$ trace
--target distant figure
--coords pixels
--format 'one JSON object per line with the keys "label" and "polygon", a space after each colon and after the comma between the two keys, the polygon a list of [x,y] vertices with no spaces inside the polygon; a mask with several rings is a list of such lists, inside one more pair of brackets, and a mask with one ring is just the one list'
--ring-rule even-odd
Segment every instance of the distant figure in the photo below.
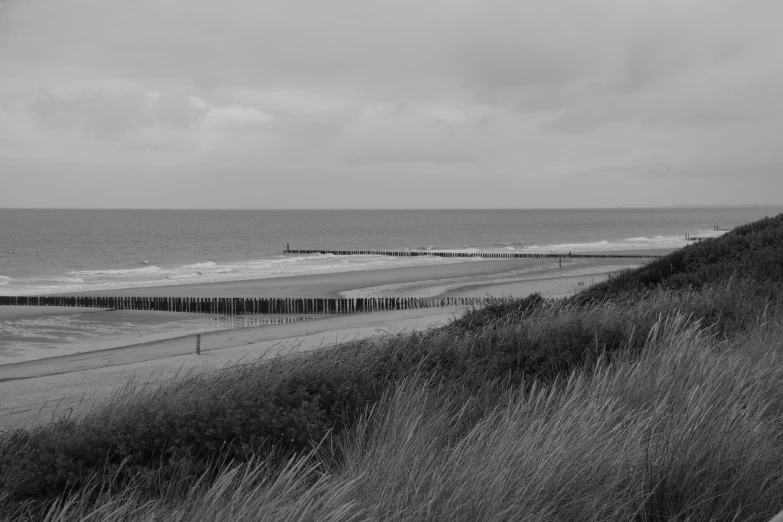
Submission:
{"label": "distant figure", "polygon": [[572,253],[570,250],[568,256],[569,258],[572,257]]}

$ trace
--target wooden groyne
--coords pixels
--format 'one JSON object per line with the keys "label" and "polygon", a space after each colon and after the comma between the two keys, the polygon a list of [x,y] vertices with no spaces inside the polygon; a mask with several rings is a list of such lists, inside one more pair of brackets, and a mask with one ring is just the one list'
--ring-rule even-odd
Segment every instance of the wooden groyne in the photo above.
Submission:
{"label": "wooden groyne", "polygon": [[509,297],[384,297],[347,298],[229,298],[144,297],[66,296],[0,296],[0,306],[52,306],[100,308],[104,309],[182,312],[229,315],[268,314],[336,314],[459,306],[476,306],[509,301]]}
{"label": "wooden groyne", "polygon": [[567,259],[571,258],[580,259],[647,259],[660,258],[665,256],[654,254],[584,254],[562,253],[537,253],[515,252],[475,252],[420,250],[384,250],[380,251],[370,250],[332,250],[310,249],[294,249],[286,248],[282,253],[289,254],[328,254],[344,256],[351,255],[372,255],[398,257],[435,256],[447,258],[475,258],[498,259]]}
{"label": "wooden groyne", "polygon": [[[693,242],[701,242],[710,239],[714,239],[721,236],[700,236],[688,233],[686,233],[685,236],[686,241]],[[728,232],[732,230],[731,228],[722,228],[718,225],[713,225],[713,231]]]}

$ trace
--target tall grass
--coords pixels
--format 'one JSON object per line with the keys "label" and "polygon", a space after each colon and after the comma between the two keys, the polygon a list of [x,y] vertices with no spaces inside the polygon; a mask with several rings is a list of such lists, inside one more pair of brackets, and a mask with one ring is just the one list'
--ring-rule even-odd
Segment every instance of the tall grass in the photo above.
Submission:
{"label": "tall grass", "polygon": [[11,431],[0,437],[0,487],[8,501],[45,500],[81,488],[97,470],[118,486],[139,476],[149,477],[148,489],[161,492],[171,480],[194,479],[214,468],[215,462],[245,461],[261,454],[266,461],[282,464],[292,455],[309,451],[328,434],[338,434],[354,424],[364,410],[377,402],[389,386],[416,374],[443,388],[460,400],[495,396],[499,387],[540,380],[547,383],[581,366],[592,364],[598,357],[626,351],[639,352],[659,317],[677,312],[702,321],[724,337],[757,322],[758,316],[777,303],[759,295],[753,282],[732,282],[695,291],[655,291],[643,297],[579,306],[564,301],[546,302],[521,317],[503,316],[475,331],[455,326],[427,332],[380,337],[349,343],[336,348],[229,368],[215,374],[192,376],[158,389],[117,396],[93,411],[86,419],[65,419],[32,429]]}
{"label": "tall grass", "polygon": [[364,494],[369,496],[377,519],[390,519],[404,513],[403,519],[498,520],[736,520],[764,519],[783,507],[783,463],[780,402],[781,352],[775,347],[722,345],[681,316],[659,321],[649,335],[640,358],[624,354],[609,363],[605,359],[550,386],[516,387],[510,400],[482,418],[469,433],[453,442],[452,427],[460,413],[445,413],[459,405],[440,406],[425,387],[397,392],[347,440],[346,478],[365,472]]}
{"label": "tall grass", "polygon": [[[297,356],[279,358],[266,363],[231,367],[215,374],[192,376],[158,389],[135,393],[131,386],[82,420],[66,419],[33,429],[12,431],[0,437],[0,505],[10,509],[31,502],[40,509],[50,499],[76,493],[100,482],[103,492],[114,493],[130,488],[150,498],[180,496],[193,484],[211,482],[226,463],[261,459],[273,472],[294,456],[309,452],[323,440],[329,441],[355,426],[361,416],[401,382],[416,376],[460,406],[463,426],[470,426],[506,389],[556,382],[573,370],[594,365],[599,360],[642,353],[660,318],[676,313],[707,326],[716,337],[726,339],[771,318],[779,299],[771,299],[769,290],[749,281],[731,281],[694,291],[656,291],[637,297],[582,306],[564,301],[542,303],[517,315],[503,315],[477,329],[458,324],[435,331],[374,338]],[[331,460],[340,461],[343,448],[330,442]],[[176,495],[171,484],[181,485]]]}
{"label": "tall grass", "polygon": [[[598,357],[592,365],[569,372],[547,384],[522,382],[502,386],[492,401],[480,399],[478,409],[471,410],[472,400],[454,396],[449,386],[434,385],[431,375],[414,373],[391,388],[349,428],[306,455],[294,458],[275,470],[258,456],[243,464],[224,463],[216,479],[205,477],[170,497],[160,498],[130,484],[118,492],[98,494],[100,480],[51,506],[47,520],[237,520],[516,520],[549,521],[579,520],[700,521],[767,520],[783,508],[783,402],[779,388],[783,382],[783,323],[777,315],[729,342],[681,313],[656,319],[636,356],[622,350],[613,357]],[[24,507],[12,514],[24,519]]]}

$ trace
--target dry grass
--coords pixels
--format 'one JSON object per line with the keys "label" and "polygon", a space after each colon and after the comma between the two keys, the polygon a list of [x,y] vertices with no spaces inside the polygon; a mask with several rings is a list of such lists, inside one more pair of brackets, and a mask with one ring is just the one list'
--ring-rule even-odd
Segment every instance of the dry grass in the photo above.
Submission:
{"label": "dry grass", "polygon": [[414,375],[386,393],[355,425],[305,457],[292,459],[280,471],[259,457],[242,465],[224,465],[216,481],[205,473],[203,480],[178,491],[174,485],[169,498],[151,497],[131,485],[119,492],[102,494],[93,486],[51,507],[46,520],[70,521],[213,520],[468,520],[619,520],[767,520],[783,508],[783,403],[780,390],[783,383],[783,325],[780,318],[771,318],[730,342],[716,337],[682,315],[661,317],[645,338],[642,352],[599,359],[592,367],[580,369],[552,383],[509,386],[492,401],[480,401],[479,411],[447,389]]}

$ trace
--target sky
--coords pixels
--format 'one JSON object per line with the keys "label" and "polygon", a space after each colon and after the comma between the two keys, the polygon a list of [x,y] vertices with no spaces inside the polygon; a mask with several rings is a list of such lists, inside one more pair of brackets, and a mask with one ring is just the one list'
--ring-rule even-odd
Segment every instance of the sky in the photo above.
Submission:
{"label": "sky", "polygon": [[783,1],[771,0],[245,0],[0,0],[0,207],[135,208],[521,208],[664,206],[678,204],[780,204],[783,198]]}

